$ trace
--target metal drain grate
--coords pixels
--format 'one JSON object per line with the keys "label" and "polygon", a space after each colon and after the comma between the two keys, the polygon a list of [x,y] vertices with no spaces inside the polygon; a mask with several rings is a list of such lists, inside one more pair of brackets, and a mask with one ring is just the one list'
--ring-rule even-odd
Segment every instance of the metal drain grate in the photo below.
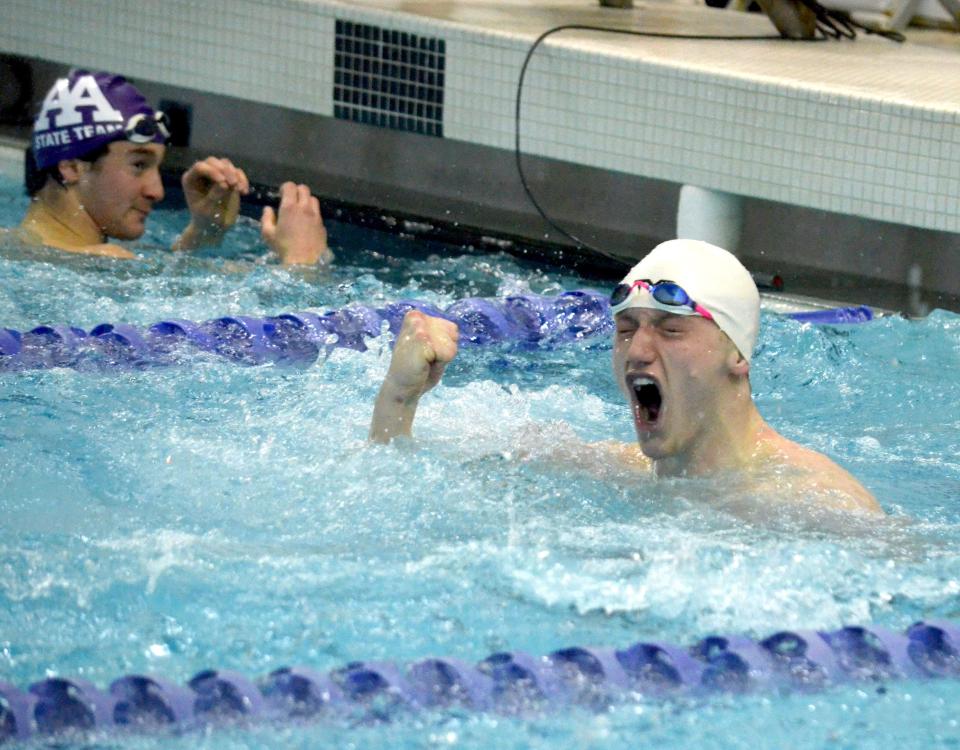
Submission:
{"label": "metal drain grate", "polygon": [[444,40],[370,25],[336,20],[334,91],[334,114],[336,118],[398,130],[442,137],[445,44]]}

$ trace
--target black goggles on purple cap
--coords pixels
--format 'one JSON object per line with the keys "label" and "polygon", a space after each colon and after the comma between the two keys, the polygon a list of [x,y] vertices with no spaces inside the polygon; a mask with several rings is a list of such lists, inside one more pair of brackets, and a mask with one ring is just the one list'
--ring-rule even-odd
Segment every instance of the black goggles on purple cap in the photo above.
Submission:
{"label": "black goggles on purple cap", "polygon": [[163,112],[157,111],[152,114],[138,113],[130,117],[123,130],[126,140],[139,144],[152,142],[157,139],[157,135],[162,136],[164,143],[170,139],[170,133],[168,127],[168,118]]}

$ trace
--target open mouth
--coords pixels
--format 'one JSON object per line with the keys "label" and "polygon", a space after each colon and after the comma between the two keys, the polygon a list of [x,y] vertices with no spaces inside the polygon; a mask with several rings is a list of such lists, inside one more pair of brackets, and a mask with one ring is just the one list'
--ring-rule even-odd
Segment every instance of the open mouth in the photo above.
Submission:
{"label": "open mouth", "polygon": [[662,397],[659,385],[653,379],[645,377],[638,377],[631,382],[636,401],[638,414],[642,422],[648,423],[652,425],[657,423],[662,409]]}

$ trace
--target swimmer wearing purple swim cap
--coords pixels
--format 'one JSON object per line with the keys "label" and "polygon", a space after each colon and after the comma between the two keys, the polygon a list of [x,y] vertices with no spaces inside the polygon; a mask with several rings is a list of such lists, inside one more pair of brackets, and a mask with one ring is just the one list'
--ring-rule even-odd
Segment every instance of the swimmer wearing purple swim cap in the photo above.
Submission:
{"label": "swimmer wearing purple swim cap", "polygon": [[[759,295],[750,274],[732,254],[707,242],[679,239],[660,244],[634,266],[612,292],[610,303],[616,326],[613,344],[613,372],[630,412],[638,441],[556,446],[555,454],[562,463],[598,473],[624,466],[659,477],[713,478],[718,482],[708,500],[750,517],[800,511],[806,519],[811,509],[882,515],[878,501],[852,476],[828,458],[781,436],[762,418],[752,398],[749,374],[760,321]],[[454,323],[413,311],[406,315],[374,408],[369,438],[384,443],[400,435],[410,435],[419,399],[439,382],[446,366],[457,354],[458,329]]]}
{"label": "swimmer wearing purple swim cap", "polygon": [[61,161],[80,158],[115,141],[126,140],[138,144],[150,143],[165,144],[170,136],[165,116],[154,110],[138,90],[121,76],[77,70],[67,78],[58,79],[47,94],[34,124],[32,146],[35,163],[40,170],[50,169]]}
{"label": "swimmer wearing purple swim cap", "polygon": [[[164,195],[160,169],[171,133],[165,116],[153,109],[139,90],[122,76],[74,69],[68,76],[58,79],[47,93],[35,121],[27,166],[27,189],[32,201],[19,229],[24,241],[75,253],[123,258],[135,257],[130,250],[107,240],[133,241],[143,236],[148,216]],[[191,221],[173,245],[175,251],[219,244],[238,216],[241,197],[250,191],[246,173],[226,158],[209,157],[190,166],[181,179]],[[266,207],[262,220],[262,236],[285,264],[325,263],[331,258],[317,198],[311,195],[308,187],[287,182],[282,186],[279,213]]]}

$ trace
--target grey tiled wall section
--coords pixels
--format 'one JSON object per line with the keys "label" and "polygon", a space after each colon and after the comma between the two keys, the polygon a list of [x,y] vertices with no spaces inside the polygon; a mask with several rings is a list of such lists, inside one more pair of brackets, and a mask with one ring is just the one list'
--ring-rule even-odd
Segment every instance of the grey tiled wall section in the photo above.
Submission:
{"label": "grey tiled wall section", "polygon": [[[960,232],[960,108],[945,94],[943,107],[919,106],[846,93],[818,91],[768,79],[750,79],[592,52],[562,36],[553,38],[537,52],[528,72],[522,114],[522,145],[527,153],[778,201],[928,228]],[[508,32],[493,33],[410,15],[362,9],[330,0],[171,0],[139,3],[110,0],[5,0],[5,21],[0,30],[0,50],[72,64],[110,69],[136,77],[332,116],[334,24],[337,18],[445,39],[446,49],[443,136],[508,150],[513,146],[515,93],[521,64],[531,40]]]}

